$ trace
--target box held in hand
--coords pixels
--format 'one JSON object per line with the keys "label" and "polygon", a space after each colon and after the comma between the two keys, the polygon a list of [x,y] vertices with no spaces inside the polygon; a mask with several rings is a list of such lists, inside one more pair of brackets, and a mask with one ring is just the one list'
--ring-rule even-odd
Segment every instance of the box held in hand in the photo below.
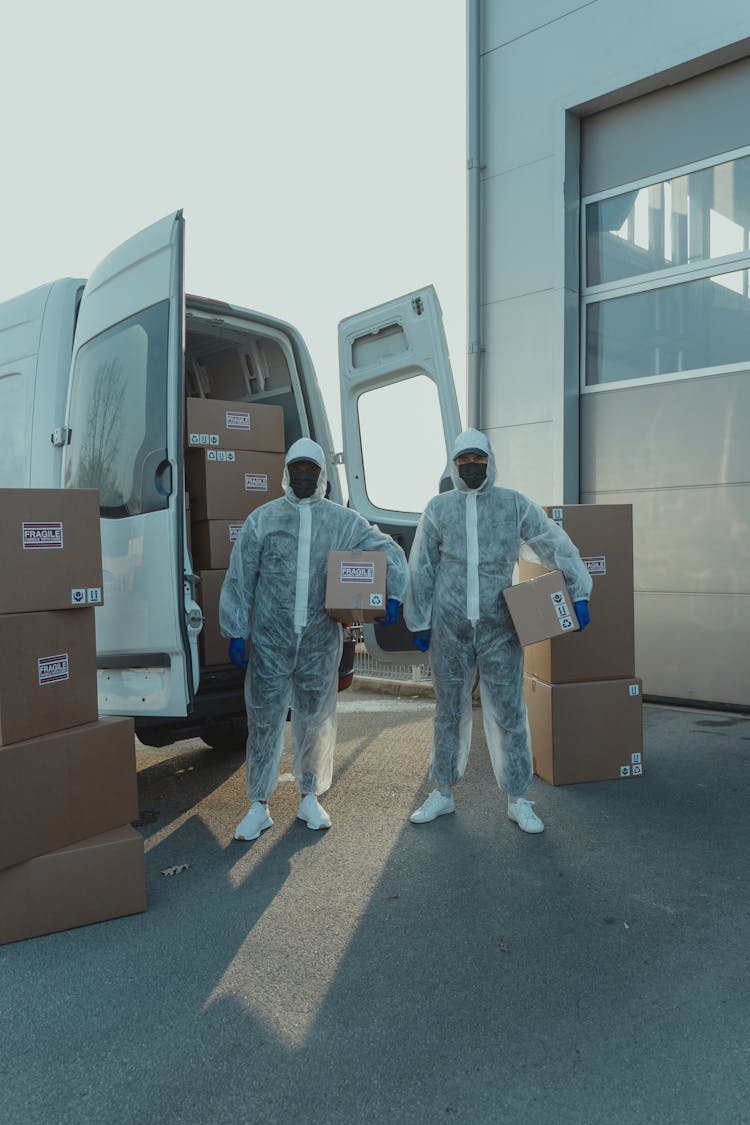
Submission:
{"label": "box held in hand", "polygon": [[134,821],[138,815],[138,800],[133,719],[124,717],[104,717],[96,722],[66,729],[0,748],[0,870]]}
{"label": "box held in hand", "polygon": [[94,489],[0,489],[0,574],[0,614],[83,608],[103,604],[102,559],[98,491]]}
{"label": "box held in hand", "polygon": [[528,714],[535,774],[554,785],[610,780],[641,778],[644,772],[641,681],[635,678],[552,685],[525,674],[524,693]]}
{"label": "box held in hand", "polygon": [[550,571],[542,575],[514,585],[504,590],[503,594],[520,642],[524,646],[580,630],[570,594],[561,571]]}
{"label": "box held in hand", "polygon": [[360,624],[371,623],[385,615],[386,600],[387,557],[385,551],[344,551],[334,550],[329,552],[328,562],[325,607],[328,615],[345,624]]}
{"label": "box held in hand", "polygon": [[145,880],[144,839],[132,826],[126,825],[0,871],[0,945],[146,911],[147,906]]}
{"label": "box held in hand", "polygon": [[90,608],[79,612],[56,611],[0,615],[0,745],[10,744],[97,720],[98,712],[96,657],[95,610]]}

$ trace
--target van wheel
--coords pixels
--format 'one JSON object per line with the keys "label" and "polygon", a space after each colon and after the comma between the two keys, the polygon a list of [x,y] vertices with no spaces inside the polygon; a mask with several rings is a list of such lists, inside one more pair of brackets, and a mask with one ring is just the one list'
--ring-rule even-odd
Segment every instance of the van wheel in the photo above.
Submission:
{"label": "van wheel", "polygon": [[227,753],[240,753],[245,751],[247,735],[246,727],[228,726],[212,726],[201,731],[200,737],[210,748],[218,752]]}

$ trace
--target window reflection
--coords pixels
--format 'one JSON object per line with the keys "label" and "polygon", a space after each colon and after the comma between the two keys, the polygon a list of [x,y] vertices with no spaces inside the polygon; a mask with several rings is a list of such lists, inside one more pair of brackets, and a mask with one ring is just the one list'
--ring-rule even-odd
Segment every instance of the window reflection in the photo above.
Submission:
{"label": "window reflection", "polygon": [[748,252],[750,223],[750,155],[610,197],[588,205],[586,209],[586,258],[587,286],[594,286],[673,267]]}
{"label": "window reflection", "polygon": [[586,315],[586,384],[592,385],[750,362],[750,302],[748,298],[748,270],[744,269],[706,278],[648,290],[590,304]]}

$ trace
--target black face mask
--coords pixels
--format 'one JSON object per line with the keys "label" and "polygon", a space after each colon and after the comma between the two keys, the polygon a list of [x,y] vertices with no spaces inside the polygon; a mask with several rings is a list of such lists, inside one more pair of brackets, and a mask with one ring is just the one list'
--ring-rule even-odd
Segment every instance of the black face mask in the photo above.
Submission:
{"label": "black face mask", "polygon": [[480,487],[486,479],[487,473],[487,464],[479,462],[469,462],[457,466],[459,475],[462,481],[471,489],[476,489]]}
{"label": "black face mask", "polygon": [[302,465],[292,464],[288,469],[290,485],[296,497],[302,500],[310,498],[315,493],[320,475],[320,469],[307,467]]}

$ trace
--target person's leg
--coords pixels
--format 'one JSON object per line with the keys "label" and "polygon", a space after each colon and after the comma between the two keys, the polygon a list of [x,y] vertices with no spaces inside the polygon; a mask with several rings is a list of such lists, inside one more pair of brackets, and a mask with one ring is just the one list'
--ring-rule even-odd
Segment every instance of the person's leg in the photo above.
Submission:
{"label": "person's leg", "polygon": [[523,695],[523,651],[514,633],[485,630],[481,630],[478,647],[479,653],[480,692],[484,729],[494,773],[498,786],[508,797],[508,814],[526,832],[541,832],[544,826],[525,797],[533,776],[533,768],[527,712]]}
{"label": "person's leg", "polygon": [[464,775],[470,750],[472,723],[472,690],[476,661],[472,629],[467,621],[466,626],[455,633],[439,623],[433,628],[430,645],[432,678],[436,701],[433,729],[433,742],[430,760],[430,776],[436,788],[410,817],[412,823],[424,823],[455,810],[452,788]]}
{"label": "person's leg", "polygon": [[247,774],[247,792],[250,799],[267,802],[277,784],[279,765],[283,748],[283,733],[291,695],[293,650],[284,654],[253,642],[245,682],[245,696],[248,731],[246,754]]}
{"label": "person's leg", "polygon": [[292,679],[292,733],[294,749],[293,773],[302,798],[298,815],[312,829],[330,827],[330,818],[317,800],[331,786],[337,725],[338,671],[344,637],[340,628],[330,629],[326,626],[302,634]]}

